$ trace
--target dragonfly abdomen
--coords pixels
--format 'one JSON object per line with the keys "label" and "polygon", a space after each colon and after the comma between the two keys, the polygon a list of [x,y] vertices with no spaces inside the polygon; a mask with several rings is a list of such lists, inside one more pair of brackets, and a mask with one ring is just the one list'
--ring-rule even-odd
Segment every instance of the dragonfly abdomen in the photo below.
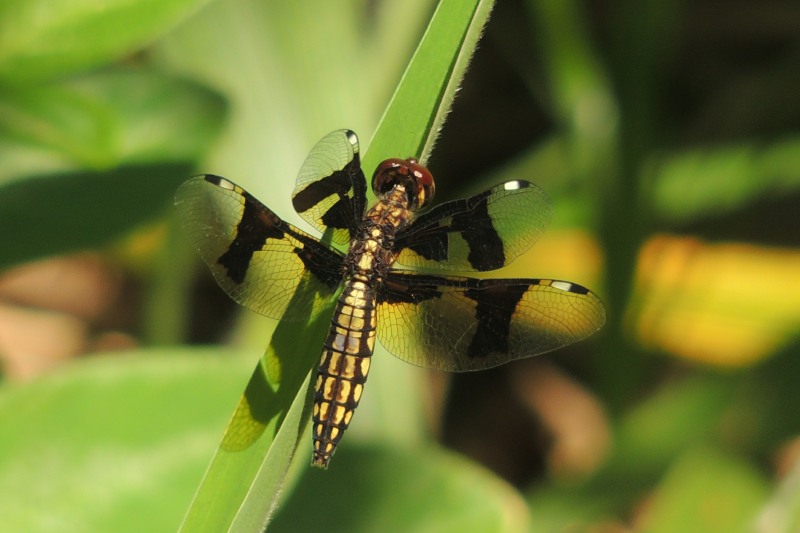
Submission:
{"label": "dragonfly abdomen", "polygon": [[313,411],[313,455],[312,464],[326,468],[359,402],[367,377],[375,344],[376,310],[374,289],[367,283],[358,279],[351,279],[346,285],[339,299],[331,321],[331,326],[323,350],[315,386],[315,399]]}

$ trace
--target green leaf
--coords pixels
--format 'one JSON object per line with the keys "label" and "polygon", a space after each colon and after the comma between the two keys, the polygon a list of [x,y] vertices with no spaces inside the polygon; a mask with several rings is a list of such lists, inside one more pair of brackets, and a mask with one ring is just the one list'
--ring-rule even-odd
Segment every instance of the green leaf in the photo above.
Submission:
{"label": "green leaf", "polygon": [[800,163],[800,138],[788,138],[783,140],[760,146],[750,143],[715,148],[693,149],[668,157],[659,167],[656,174],[653,191],[655,203],[662,218],[679,223],[716,214],[723,214],[739,209],[760,198],[783,195],[800,190],[800,174],[796,171]]}
{"label": "green leaf", "polygon": [[606,493],[589,488],[557,485],[553,484],[541,487],[536,491],[532,493],[529,499],[529,509],[533,518],[530,533],[548,533],[566,531],[590,531],[594,524],[601,523],[613,516],[614,510]]}
{"label": "green leaf", "polygon": [[[60,167],[87,168],[102,170],[126,164],[178,162],[192,162],[205,152],[219,130],[225,111],[225,104],[219,96],[199,85],[149,69],[110,69],[67,82],[20,89],[8,88],[0,93],[0,155],[7,155],[12,159],[21,144],[43,152],[62,162]],[[33,162],[25,160],[16,165],[5,163],[0,171],[0,183],[28,175],[41,173],[42,168],[32,167]]]}
{"label": "green leaf", "polygon": [[149,0],[133,2],[126,0],[107,0],[99,4],[94,0],[51,1],[47,0],[4,0],[0,6],[0,79],[9,84],[15,84],[46,79],[98,66],[131,53],[149,43],[183,19],[208,0]]}
{"label": "green leaf", "polygon": [[767,482],[755,469],[739,458],[711,448],[700,448],[691,451],[678,458],[657,490],[653,499],[649,504],[640,531],[648,533],[687,532],[707,533],[711,532],[730,533],[751,531],[759,506],[765,499],[767,492]]}
{"label": "green leaf", "polygon": [[[302,381],[318,356],[328,316],[323,314],[306,330],[280,323],[267,353],[257,369],[223,439],[223,443],[216,455],[187,515],[182,531],[206,531],[209,523],[218,531],[262,528],[268,522],[282,488],[288,467],[298,445],[309,446],[299,438],[308,421],[308,413],[300,409],[307,397],[307,381]],[[366,164],[386,155],[416,153],[433,138],[435,126],[442,121],[479,34],[491,3],[476,1],[469,3],[448,0],[441,3],[381,122],[375,137],[379,148],[370,149]],[[258,428],[258,437],[241,450],[232,449],[227,443],[243,434],[250,434],[254,428]],[[268,405],[257,399],[269,390],[275,391]],[[281,380],[276,379],[273,370],[280,367]],[[229,489],[234,478],[241,489]],[[306,462],[309,453],[301,453],[302,460]]]}
{"label": "green leaf", "polygon": [[218,96],[194,84],[152,71],[125,69],[99,73],[66,83],[22,90],[7,90],[0,95],[0,158],[4,163],[0,169],[0,237],[4,243],[0,258],[0,267],[59,253],[100,246],[143,223],[158,217],[169,204],[177,185],[190,174],[196,160],[205,152],[219,130],[224,114],[224,104]]}
{"label": "green leaf", "polygon": [[720,424],[725,410],[732,402],[737,381],[735,377],[708,375],[699,375],[666,384],[626,414],[619,426],[614,455],[607,468],[607,473],[614,478],[625,475],[630,476],[629,482],[649,483],[663,471],[674,457],[712,437]]}
{"label": "green leaf", "polygon": [[165,165],[158,166],[121,167],[107,172],[75,172],[37,177],[14,182],[0,189],[0,239],[4,244],[0,253],[0,268],[45,256],[104,245],[113,239],[147,221],[157,218],[168,204],[177,186],[189,173],[192,167],[188,164]]}
{"label": "green leaf", "polygon": [[671,466],[674,458],[712,439],[722,422],[724,412],[730,405],[735,392],[736,380],[712,375],[694,377],[666,384],[625,414],[616,431],[613,455],[596,475],[580,487],[553,485],[540,487],[530,497],[537,532],[558,531],[580,524],[585,527],[611,516],[620,516],[641,498],[641,494],[655,484]]}
{"label": "green leaf", "polygon": [[118,532],[175,531],[208,461],[212,448],[224,426],[234,398],[251,365],[251,357],[234,356],[228,348],[209,350],[163,349],[98,356],[79,360],[40,380],[22,385],[3,384],[0,388],[0,424],[3,434],[0,444],[0,531],[113,531]]}
{"label": "green leaf", "polygon": [[328,532],[425,531],[465,531],[509,533],[528,531],[530,517],[524,501],[512,487],[486,470],[452,454],[431,448],[423,448],[410,451],[348,446],[339,452],[328,471],[311,470],[306,473],[289,501],[277,514],[268,531],[275,532],[315,531],[323,529]]}

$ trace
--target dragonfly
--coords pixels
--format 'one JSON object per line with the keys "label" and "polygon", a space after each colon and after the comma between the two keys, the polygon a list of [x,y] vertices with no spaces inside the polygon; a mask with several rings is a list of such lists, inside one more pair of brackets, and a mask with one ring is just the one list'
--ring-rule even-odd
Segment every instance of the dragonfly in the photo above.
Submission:
{"label": "dragonfly", "polygon": [[577,283],[548,279],[494,279],[463,276],[459,273],[491,271],[506,266],[537,242],[551,218],[551,203],[541,188],[524,180],[509,180],[477,195],[431,206],[436,186],[431,173],[414,158],[392,158],[379,163],[370,183],[377,200],[367,209],[367,183],[361,166],[358,136],[351,130],[336,130],[319,141],[302,164],[292,196],[293,208],[309,225],[327,236],[326,242],[290,224],[234,182],[210,173],[189,179],[176,192],[176,205],[184,230],[222,289],[235,301],[254,312],[279,320],[308,322],[310,314],[334,307],[317,369],[312,416],[312,464],[326,469],[359,404],[371,364],[376,340],[394,356],[417,366],[452,372],[476,371],[560,348],[595,334],[605,322],[604,306],[595,294]]}

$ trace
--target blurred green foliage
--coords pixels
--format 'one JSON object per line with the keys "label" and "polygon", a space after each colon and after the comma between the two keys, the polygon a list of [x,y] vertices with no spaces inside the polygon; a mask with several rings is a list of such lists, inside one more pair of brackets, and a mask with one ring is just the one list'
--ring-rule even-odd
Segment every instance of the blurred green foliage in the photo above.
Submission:
{"label": "blurred green foliage", "polygon": [[[792,1],[607,2],[499,1],[429,161],[441,200],[462,195],[511,176],[534,180],[554,198],[554,239],[565,243],[576,230],[595,245],[572,244],[580,259],[571,263],[533,251],[522,266],[534,276],[573,279],[603,294],[610,324],[595,341],[539,359],[560,367],[602,410],[610,440],[590,442],[601,458],[577,474],[563,476],[546,445],[506,429],[534,427],[535,412],[517,413],[521,399],[502,400],[527,363],[474,376],[454,376],[446,386],[382,353],[349,434],[328,472],[306,472],[306,456],[294,461],[273,526],[277,529],[483,531],[629,529],[637,531],[796,531],[800,521],[799,452],[800,223],[800,110],[796,69],[800,48],[800,9]],[[5,0],[0,9],[0,267],[88,248],[110,251],[123,262],[132,256],[118,251],[145,227],[165,227],[155,248],[131,262],[142,281],[138,336],[149,346],[126,356],[82,359],[32,383],[0,384],[0,530],[116,531],[175,530],[183,517],[271,327],[258,317],[240,317],[232,334],[243,356],[232,357],[230,348],[167,347],[187,343],[197,263],[169,222],[172,194],[179,183],[196,170],[228,175],[296,224],[288,202],[294,176],[312,142],[333,129],[350,126],[367,146],[433,11],[433,2],[286,2],[185,0],[161,2]],[[431,424],[441,441],[486,463],[495,473],[433,445]],[[451,399],[442,413],[426,411],[444,391]],[[391,150],[391,134],[378,134],[380,151]],[[241,482],[234,476],[220,482],[220,492]],[[602,272],[588,259],[599,249]]]}

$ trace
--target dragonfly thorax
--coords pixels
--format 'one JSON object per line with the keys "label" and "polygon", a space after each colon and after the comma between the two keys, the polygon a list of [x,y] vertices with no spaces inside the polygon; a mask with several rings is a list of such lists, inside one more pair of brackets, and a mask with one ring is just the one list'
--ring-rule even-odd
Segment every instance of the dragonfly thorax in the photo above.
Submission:
{"label": "dragonfly thorax", "polygon": [[396,254],[393,250],[396,232],[406,226],[412,216],[412,212],[408,207],[409,201],[403,185],[398,185],[393,188],[369,210],[361,226],[356,238],[351,241],[350,247],[345,261],[347,277],[357,277],[368,282],[376,282],[383,278],[388,269],[393,265],[396,259]]}

